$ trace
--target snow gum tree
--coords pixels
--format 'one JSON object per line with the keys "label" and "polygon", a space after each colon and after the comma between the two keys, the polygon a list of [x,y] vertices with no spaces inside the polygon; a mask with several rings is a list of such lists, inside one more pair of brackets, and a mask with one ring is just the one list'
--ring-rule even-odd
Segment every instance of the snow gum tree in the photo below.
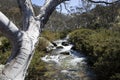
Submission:
{"label": "snow gum tree", "polygon": [[23,80],[25,79],[25,75],[30,63],[34,53],[35,47],[37,45],[39,38],[39,36],[41,32],[41,30],[44,26],[48,20],[50,16],[56,7],[56,6],[65,1],[68,1],[66,0],[46,0],[44,5],[40,8],[40,12],[39,15],[35,16],[31,1],[32,0],[18,0],[18,3],[22,12],[23,16],[23,21],[22,30],[18,29],[18,27],[11,21],[1,12],[0,13],[0,31],[3,35],[9,39],[12,45],[12,50],[11,55],[8,59],[6,63],[4,68],[0,74],[0,80]]}

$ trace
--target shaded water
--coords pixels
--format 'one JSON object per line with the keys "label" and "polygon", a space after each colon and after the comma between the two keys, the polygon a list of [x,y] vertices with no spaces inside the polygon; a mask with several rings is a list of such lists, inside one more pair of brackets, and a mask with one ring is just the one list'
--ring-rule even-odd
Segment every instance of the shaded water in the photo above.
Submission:
{"label": "shaded water", "polygon": [[51,53],[41,58],[45,63],[46,61],[47,66],[48,67],[46,67],[48,71],[45,74],[45,76],[49,77],[50,80],[93,80],[94,76],[89,69],[87,64],[85,56],[81,54],[81,53],[74,50],[72,50],[73,45],[67,42],[66,38],[65,40],[58,40],[53,42],[53,45],[55,46],[48,46],[47,48],[49,53],[50,50],[51,52]]}

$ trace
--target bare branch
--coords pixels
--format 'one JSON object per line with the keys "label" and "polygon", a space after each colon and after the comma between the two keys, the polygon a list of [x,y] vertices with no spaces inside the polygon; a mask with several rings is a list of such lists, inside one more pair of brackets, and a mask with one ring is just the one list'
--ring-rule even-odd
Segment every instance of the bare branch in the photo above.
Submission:
{"label": "bare branch", "polygon": [[23,30],[27,30],[28,27],[30,22],[33,18],[35,14],[34,15],[34,11],[32,5],[31,0],[17,0],[20,8],[23,14]]}
{"label": "bare branch", "polygon": [[102,1],[98,0],[100,1],[88,0],[89,1],[93,3],[99,3],[110,4],[114,4],[120,2],[120,0],[115,0],[117,1],[111,2]]}
{"label": "bare branch", "polygon": [[62,11],[62,5],[60,3],[60,14]]}
{"label": "bare branch", "polygon": [[68,0],[46,0],[46,4],[45,2],[44,6],[42,6],[40,10],[40,14],[38,15],[38,19],[41,20],[43,24],[42,27],[44,26],[44,23],[45,25],[48,20],[52,12],[55,10],[56,6],[57,6],[61,3],[65,1],[70,1]]}
{"label": "bare branch", "polygon": [[1,11],[0,14],[0,32],[7,37],[10,41],[14,43],[18,37],[18,33],[20,32],[18,28],[5,16]]}
{"label": "bare branch", "polygon": [[71,13],[69,9],[68,9],[66,5],[67,5],[64,1],[63,5],[64,3],[64,6],[68,13]]}

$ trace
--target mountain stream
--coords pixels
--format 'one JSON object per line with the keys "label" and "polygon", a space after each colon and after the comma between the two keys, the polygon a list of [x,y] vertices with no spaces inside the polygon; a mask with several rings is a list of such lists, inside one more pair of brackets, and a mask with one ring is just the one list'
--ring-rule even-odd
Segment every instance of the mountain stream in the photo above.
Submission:
{"label": "mountain stream", "polygon": [[64,40],[57,40],[52,43],[53,45],[48,46],[47,49],[48,53],[51,53],[49,54],[48,54],[41,58],[46,64],[47,62],[48,71],[46,72],[46,76],[50,76],[51,79],[49,80],[94,80],[93,78],[94,76],[92,72],[88,66],[86,61],[86,57],[83,54],[72,49],[73,47],[73,45],[68,42],[67,39],[62,39]]}

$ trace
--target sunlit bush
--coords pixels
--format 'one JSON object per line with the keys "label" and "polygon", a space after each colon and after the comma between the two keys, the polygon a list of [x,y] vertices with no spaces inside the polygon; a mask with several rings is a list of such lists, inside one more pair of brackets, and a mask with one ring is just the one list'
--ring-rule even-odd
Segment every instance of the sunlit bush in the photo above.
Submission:
{"label": "sunlit bush", "polygon": [[95,33],[95,31],[88,29],[78,29],[80,30],[76,30],[72,32],[69,34],[70,38],[69,41],[73,43],[76,49],[84,52],[84,46],[87,45],[86,42],[87,39],[88,41],[88,36],[89,36]]}
{"label": "sunlit bush", "polygon": [[46,47],[50,44],[50,41],[49,41],[43,37],[40,37],[39,40],[39,42],[36,48],[37,51],[45,51]]}
{"label": "sunlit bush", "polygon": [[79,29],[81,30],[76,30],[71,33],[70,34],[70,41],[75,44],[75,49],[76,49],[82,52],[86,55],[87,55],[88,59],[88,62],[91,66],[92,64],[93,70],[94,70],[96,74],[98,79],[96,80],[111,80],[109,79],[114,80],[112,79],[118,80],[120,80],[116,78],[119,77],[116,73],[120,73],[119,66],[120,68],[120,57],[119,59],[120,53],[120,33],[116,31],[109,30],[103,29],[95,30],[83,29]]}
{"label": "sunlit bush", "polygon": [[55,40],[60,39],[60,33],[54,32],[47,30],[46,30],[42,32],[41,36],[45,38],[50,41],[54,41]]}

